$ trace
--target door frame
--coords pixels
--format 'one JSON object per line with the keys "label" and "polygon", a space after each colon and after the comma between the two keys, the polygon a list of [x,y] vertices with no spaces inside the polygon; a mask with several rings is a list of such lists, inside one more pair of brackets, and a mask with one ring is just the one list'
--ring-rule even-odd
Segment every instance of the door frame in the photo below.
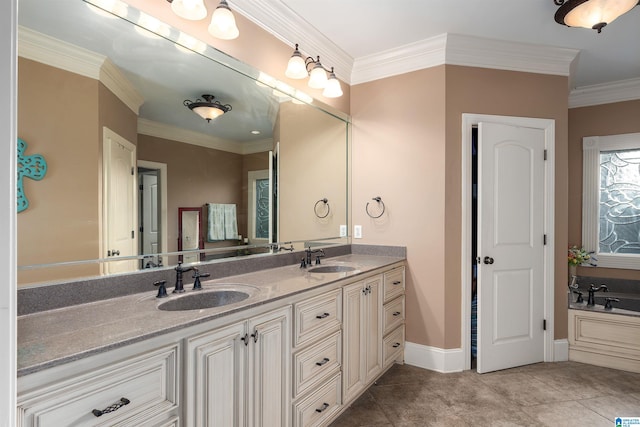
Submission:
{"label": "door frame", "polygon": [[546,328],[544,342],[544,362],[554,361],[554,277],[555,269],[554,265],[555,217],[555,120],[520,117],[462,113],[462,165],[461,169],[462,181],[461,208],[462,206],[461,225],[461,291],[461,347],[464,357],[464,370],[471,369],[471,357],[470,353],[471,339],[471,290],[472,282],[470,272],[470,264],[464,260],[471,261],[472,229],[471,225],[472,215],[471,199],[472,189],[471,177],[472,167],[472,154],[471,150],[472,134],[472,127],[480,122],[486,122],[540,129],[544,131],[547,156],[545,163],[545,174],[544,197],[545,203],[544,216],[544,232],[548,240],[544,248],[544,317],[546,321]]}
{"label": "door frame", "polygon": [[[168,237],[168,225],[167,188],[168,179],[167,172],[167,164],[157,162],[142,160],[137,160],[137,168],[145,168],[159,171],[160,191],[159,197],[160,199],[160,231],[161,235],[160,244],[160,253],[168,253],[168,243],[167,245]],[[167,265],[168,261],[168,257],[164,256],[162,258],[163,265]]]}

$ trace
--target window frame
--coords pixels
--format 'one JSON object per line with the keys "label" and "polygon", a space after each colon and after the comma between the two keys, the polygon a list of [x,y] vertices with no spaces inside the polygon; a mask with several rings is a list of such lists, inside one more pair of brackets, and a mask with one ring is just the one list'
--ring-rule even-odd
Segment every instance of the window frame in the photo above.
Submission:
{"label": "window frame", "polygon": [[640,133],[631,133],[615,135],[583,137],[583,193],[582,216],[582,244],[588,251],[595,251],[598,267],[603,267],[640,270],[640,255],[630,254],[599,253],[599,215],[600,193],[600,154],[604,151],[640,149]]}

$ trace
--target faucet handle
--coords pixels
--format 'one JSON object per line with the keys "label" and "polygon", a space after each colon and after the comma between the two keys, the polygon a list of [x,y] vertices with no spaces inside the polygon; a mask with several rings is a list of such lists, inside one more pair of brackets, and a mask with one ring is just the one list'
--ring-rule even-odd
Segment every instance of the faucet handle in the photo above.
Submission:
{"label": "faucet handle", "polygon": [[584,294],[581,291],[575,290],[572,292],[578,295],[578,296],[575,302],[578,303],[583,303],[584,301],[582,295]]}
{"label": "faucet handle", "polygon": [[305,258],[304,257],[301,259],[300,268],[306,268],[307,266]]}
{"label": "faucet handle", "polygon": [[158,293],[156,297],[159,298],[163,298],[169,296],[167,295],[166,286],[166,280],[162,280],[160,281],[154,282],[154,286],[158,286]]}
{"label": "faucet handle", "polygon": [[607,297],[604,309],[607,310],[612,310],[613,307],[611,303],[614,302],[619,302],[620,300],[621,299]]}

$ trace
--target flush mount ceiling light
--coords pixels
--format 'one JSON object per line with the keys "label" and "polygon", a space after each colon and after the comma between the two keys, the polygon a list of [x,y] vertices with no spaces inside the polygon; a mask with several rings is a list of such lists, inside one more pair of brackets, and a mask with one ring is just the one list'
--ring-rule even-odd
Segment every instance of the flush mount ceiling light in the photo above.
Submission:
{"label": "flush mount ceiling light", "polygon": [[308,86],[315,89],[323,89],[323,96],[330,98],[334,98],[339,97],[343,94],[340,83],[334,72],[334,68],[328,69],[321,64],[319,55],[314,59],[311,57],[304,58],[298,48],[298,44],[296,44],[293,54],[290,58],[284,75],[293,79],[303,79],[309,76]]}
{"label": "flush mount ceiling light", "polygon": [[600,33],[604,27],[640,3],[638,0],[554,0],[554,3],[561,7],[556,11],[555,18],[557,23],[571,27],[580,27],[593,29]]}
{"label": "flush mount ceiling light", "polygon": [[232,110],[232,106],[228,104],[223,105],[219,102],[214,100],[214,95],[205,94],[201,96],[205,100],[197,99],[195,101],[185,100],[183,104],[209,122],[227,112]]}
{"label": "flush mount ceiling light", "polygon": [[[234,15],[232,13],[226,0],[220,0],[219,4],[212,15],[210,24],[207,31],[214,37],[225,40],[231,40],[239,37],[239,31],[236,24]],[[199,20],[204,19],[207,15],[207,10],[204,4],[203,0],[167,0],[171,5],[172,11],[177,15],[185,19],[192,20]]]}

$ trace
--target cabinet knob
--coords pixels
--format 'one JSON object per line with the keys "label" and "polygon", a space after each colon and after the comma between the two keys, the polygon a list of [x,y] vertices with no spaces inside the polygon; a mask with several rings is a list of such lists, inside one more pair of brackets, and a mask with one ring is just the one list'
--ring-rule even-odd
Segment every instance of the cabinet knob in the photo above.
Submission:
{"label": "cabinet knob", "polygon": [[93,408],[92,413],[95,417],[99,417],[103,415],[108,413],[113,412],[130,403],[129,399],[123,397],[117,402],[113,404],[102,410],[94,409]]}

